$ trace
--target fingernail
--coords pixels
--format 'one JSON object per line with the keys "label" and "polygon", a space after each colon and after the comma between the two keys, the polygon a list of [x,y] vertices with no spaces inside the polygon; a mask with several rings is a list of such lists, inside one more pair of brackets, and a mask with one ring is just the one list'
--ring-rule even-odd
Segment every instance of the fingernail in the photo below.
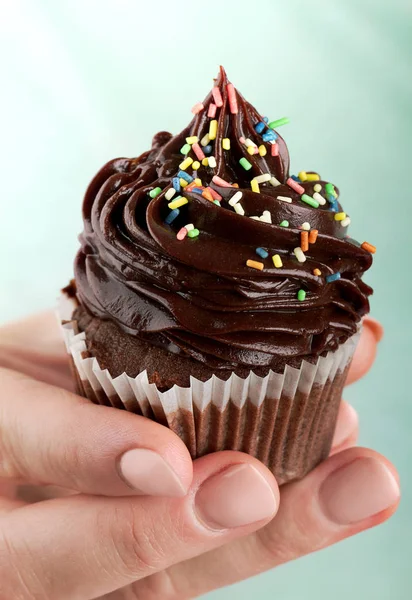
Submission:
{"label": "fingernail", "polygon": [[384,333],[384,329],[380,322],[374,318],[370,316],[366,316],[363,321],[364,325],[370,328],[370,329],[374,335],[377,342],[380,342],[383,337]]}
{"label": "fingernail", "polygon": [[332,449],[335,450],[345,443],[351,436],[353,436],[357,426],[358,420],[358,416],[354,408],[350,404],[343,402],[341,405],[338,419],[335,431],[332,445]]}
{"label": "fingernail", "polygon": [[120,474],[123,479],[131,488],[144,495],[181,497],[185,495],[187,491],[169,464],[158,454],[152,450],[144,449],[132,449],[123,454],[120,459],[118,465]]}
{"label": "fingernail", "polygon": [[273,490],[265,479],[256,468],[247,464],[241,464],[229,468],[223,472],[205,481],[196,495],[195,504],[196,511],[201,521],[213,528],[233,528],[248,525],[274,516],[278,506],[278,501]]}
{"label": "fingernail", "polygon": [[329,519],[339,524],[347,525],[359,522],[372,516],[394,505],[399,497],[399,487],[395,478],[388,468],[381,462],[372,458],[358,459],[330,474],[320,488],[320,503]]}

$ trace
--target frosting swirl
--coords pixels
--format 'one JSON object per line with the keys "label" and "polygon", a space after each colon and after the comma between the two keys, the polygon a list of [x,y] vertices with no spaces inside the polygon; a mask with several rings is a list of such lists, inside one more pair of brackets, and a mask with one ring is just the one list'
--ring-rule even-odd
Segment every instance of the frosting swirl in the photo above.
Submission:
{"label": "frosting swirl", "polygon": [[[151,150],[134,159],[120,158],[107,163],[90,184],[85,197],[83,211],[84,229],[75,263],[75,275],[79,300],[94,316],[115,321],[124,332],[206,364],[213,369],[233,369],[237,367],[274,367],[282,356],[287,361],[318,355],[335,348],[355,332],[361,317],[369,311],[368,296],[373,292],[360,278],[371,265],[371,254],[346,235],[349,219],[344,215],[338,200],[338,190],[315,175],[301,174],[302,181],[289,178],[289,154],[285,142],[229,82],[222,68],[212,91],[198,108],[192,122],[177,136],[162,132],[155,135]],[[302,224],[317,232],[317,240],[305,249],[302,244]],[[193,224],[192,238],[184,225]],[[279,256],[281,266],[275,266],[273,258]],[[241,200],[229,202],[236,193]],[[251,259],[258,268],[246,266]],[[182,190],[172,193],[173,186]]]}

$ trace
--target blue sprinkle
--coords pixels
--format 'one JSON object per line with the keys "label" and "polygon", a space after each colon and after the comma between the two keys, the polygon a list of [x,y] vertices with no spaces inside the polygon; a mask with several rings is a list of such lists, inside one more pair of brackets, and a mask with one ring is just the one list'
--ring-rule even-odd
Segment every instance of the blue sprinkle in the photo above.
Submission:
{"label": "blue sprinkle", "polygon": [[261,121],[263,122],[259,122],[255,127],[255,131],[259,134],[261,134],[265,128],[266,126],[265,122]]}
{"label": "blue sprinkle", "polygon": [[168,215],[165,219],[165,223],[167,224],[171,224],[178,216],[180,214],[180,210],[178,209],[173,209]]}
{"label": "blue sprinkle", "polygon": [[190,183],[194,180],[193,179],[189,174],[182,170],[181,169],[178,173],[178,177],[183,179],[189,183]]}
{"label": "blue sprinkle", "polygon": [[267,123],[269,122],[269,118],[265,116],[264,118],[263,116],[263,120],[266,124]]}
{"label": "blue sprinkle", "polygon": [[260,247],[259,247],[255,249],[257,255],[264,259],[268,257],[269,254],[268,253],[266,250]]}
{"label": "blue sprinkle", "polygon": [[182,191],[181,190],[180,181],[179,182],[179,177],[174,177],[172,180],[172,184],[174,189],[178,192]]}
{"label": "blue sprinkle", "polygon": [[299,179],[300,178],[294,175],[289,176],[295,181],[299,182],[300,184],[301,182],[301,180]]}
{"label": "blue sprinkle", "polygon": [[332,282],[340,279],[341,277],[341,276],[340,272],[337,272],[331,275],[326,276],[326,278],[325,278],[327,283],[331,283]]}
{"label": "blue sprinkle", "polygon": [[267,142],[274,141],[278,138],[278,135],[272,130],[268,130],[262,137],[263,141]]}
{"label": "blue sprinkle", "polygon": [[198,187],[194,187],[190,190],[195,193],[201,194],[203,193],[203,189],[202,189]]}
{"label": "blue sprinkle", "polygon": [[212,150],[212,146],[211,145],[207,145],[203,147],[203,150],[204,154],[208,155],[211,154]]}

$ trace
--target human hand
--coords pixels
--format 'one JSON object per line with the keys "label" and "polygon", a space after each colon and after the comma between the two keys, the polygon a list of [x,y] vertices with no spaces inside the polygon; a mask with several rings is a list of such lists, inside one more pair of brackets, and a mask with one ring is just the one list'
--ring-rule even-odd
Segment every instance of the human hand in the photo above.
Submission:
{"label": "human hand", "polygon": [[[170,430],[136,415],[92,404],[68,391],[71,385],[65,352],[51,316],[46,315],[4,328],[0,335],[0,363],[6,367],[0,371],[0,554],[0,599],[21,599],[84,600],[92,598],[170,600],[190,598],[250,576],[336,542],[384,521],[395,511],[399,496],[396,472],[390,463],[373,451],[354,447],[357,434],[357,413],[346,403],[342,404],[331,457],[301,481],[285,485],[279,490],[271,473],[253,457],[237,452],[220,452],[192,462],[185,446]],[[374,320],[367,319],[348,382],[363,376],[372,364],[381,330]],[[56,485],[73,491],[71,495],[30,504],[19,499],[17,492],[21,483],[36,485]]]}

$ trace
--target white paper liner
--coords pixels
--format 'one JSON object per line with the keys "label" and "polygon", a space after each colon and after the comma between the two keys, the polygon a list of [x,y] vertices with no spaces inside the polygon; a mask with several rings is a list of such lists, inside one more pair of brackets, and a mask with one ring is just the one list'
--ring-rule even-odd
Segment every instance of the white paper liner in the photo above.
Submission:
{"label": "white paper liner", "polygon": [[[124,373],[113,379],[108,370],[101,369],[96,358],[88,356],[84,332],[78,332],[77,322],[71,319],[76,302],[64,295],[60,300],[58,311],[67,350],[71,356],[79,378],[81,392],[95,402],[125,409],[153,419],[168,426],[181,437],[194,458],[215,450],[230,449],[246,451],[258,457],[274,471],[280,483],[302,476],[329,453],[344,381],[359,337],[359,331],[335,351],[319,358],[315,365],[303,360],[300,370],[287,365],[282,375],[271,371],[263,378],[251,372],[245,380],[233,373],[226,382],[213,375],[206,383],[190,377],[190,387],[184,388],[176,385],[166,392],[159,391],[155,384],[149,383],[146,370],[133,378]],[[329,426],[325,432],[325,421]]]}

